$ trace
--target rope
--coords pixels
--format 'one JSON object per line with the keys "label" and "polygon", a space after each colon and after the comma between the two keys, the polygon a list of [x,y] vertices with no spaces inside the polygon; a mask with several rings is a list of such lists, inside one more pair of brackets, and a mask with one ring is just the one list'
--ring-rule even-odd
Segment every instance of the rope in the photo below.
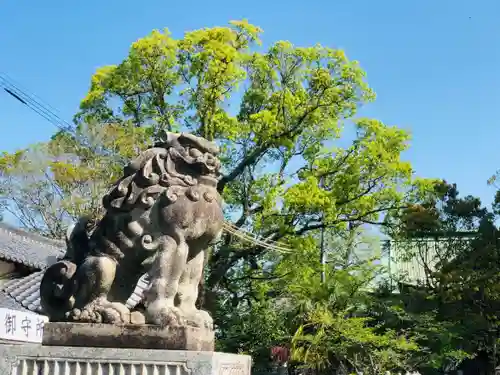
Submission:
{"label": "rope", "polygon": [[231,234],[248,243],[249,243],[261,246],[267,249],[289,254],[294,252],[293,249],[286,246],[277,242],[270,240],[262,240],[256,237],[252,234],[241,229],[228,222],[223,222],[223,228],[227,233]]}

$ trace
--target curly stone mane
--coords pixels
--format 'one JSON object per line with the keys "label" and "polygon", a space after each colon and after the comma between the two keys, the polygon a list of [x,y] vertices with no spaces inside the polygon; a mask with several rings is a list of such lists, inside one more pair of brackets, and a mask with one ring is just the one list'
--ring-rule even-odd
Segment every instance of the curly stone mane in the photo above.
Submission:
{"label": "curly stone mane", "polygon": [[[197,202],[202,198],[209,203],[218,198],[211,190],[201,189],[199,184],[216,188],[220,171],[220,162],[217,157],[219,150],[214,144],[203,139],[190,134],[182,134],[167,133],[167,141],[156,144],[151,148],[145,151],[125,167],[123,176],[103,198],[103,205],[106,210],[106,214],[101,223],[91,236],[91,243],[96,244],[93,248],[119,259],[123,257],[122,250],[133,247],[137,236],[143,228],[151,224],[150,218],[145,215],[157,202],[163,207],[174,203],[183,195],[193,202]],[[142,233],[140,243],[143,250],[154,251],[159,244],[150,233]],[[127,225],[117,231],[116,220],[121,217],[121,222],[128,221]],[[140,220],[133,220],[129,215],[132,211],[136,214],[141,215]],[[112,236],[108,235],[111,227],[116,233]]]}
{"label": "curly stone mane", "polygon": [[[200,183],[216,186],[221,163],[216,157],[219,152],[218,148],[203,139],[194,136],[190,134],[183,134],[177,135],[169,133],[166,143],[160,143],[142,153],[139,157],[127,165],[124,170],[124,175],[112,189],[103,199],[104,208],[111,212],[127,212],[131,210],[141,208],[148,211],[162,194],[171,203],[175,202],[180,194],[186,194],[191,200],[196,201],[200,199],[194,187]],[[204,197],[208,200],[215,199],[206,193]]]}

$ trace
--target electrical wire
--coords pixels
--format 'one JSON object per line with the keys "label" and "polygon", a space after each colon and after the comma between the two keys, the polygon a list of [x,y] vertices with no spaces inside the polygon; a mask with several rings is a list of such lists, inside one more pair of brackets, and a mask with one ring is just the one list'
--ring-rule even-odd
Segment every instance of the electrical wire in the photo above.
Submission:
{"label": "electrical wire", "polygon": [[[26,106],[49,122],[56,127],[62,132],[68,134],[76,141],[75,146],[84,149],[89,149],[95,152],[97,152],[96,148],[91,145],[86,138],[77,132],[74,126],[67,121],[61,118],[56,112],[59,112],[36,95],[33,93],[29,93],[28,90],[21,88],[19,83],[16,82],[5,73],[0,71],[0,87],[8,94],[18,101]],[[115,155],[114,157],[117,161],[122,162],[121,158]]]}
{"label": "electrical wire", "polygon": [[50,112],[47,111],[37,103],[35,101],[31,101],[29,97],[19,90],[13,85],[8,82],[4,77],[0,76],[0,84],[4,91],[17,100],[45,119],[49,122],[54,125],[61,130],[66,130],[57,119],[52,116]]}
{"label": "electrical wire", "polygon": [[73,125],[60,117],[56,112],[60,112],[59,111],[45,102],[35,94],[26,89],[4,72],[0,72],[0,85],[3,86],[5,91],[33,110],[40,114],[38,111],[43,113],[44,118],[50,117],[50,121],[60,129],[69,132],[73,132]]}

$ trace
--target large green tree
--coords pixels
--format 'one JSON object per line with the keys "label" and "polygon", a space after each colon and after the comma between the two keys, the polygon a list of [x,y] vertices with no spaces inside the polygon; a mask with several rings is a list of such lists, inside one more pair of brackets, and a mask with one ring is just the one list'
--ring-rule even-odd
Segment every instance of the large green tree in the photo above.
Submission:
{"label": "large green tree", "polygon": [[[261,287],[263,279],[281,279],[287,272],[284,265],[300,265],[305,259],[318,258],[319,230],[328,230],[333,236],[353,226],[384,224],[384,217],[407,207],[428,193],[434,181],[414,178],[411,165],[400,157],[408,147],[409,135],[406,131],[374,119],[356,117],[357,110],[376,96],[365,81],[365,74],[356,61],[349,60],[342,50],[322,46],[298,47],[287,41],[279,41],[265,48],[259,47],[261,29],[244,21],[232,21],[229,26],[206,28],[188,32],[180,39],[173,38],[168,30],[157,30],[133,43],[126,58],[118,64],[99,68],[92,77],[90,87],[75,117],[77,135],[60,132],[50,143],[37,147],[45,151],[36,174],[43,181],[42,192],[55,190],[60,194],[58,211],[71,218],[85,212],[97,217],[100,211],[97,196],[117,175],[117,170],[129,156],[161,136],[164,131],[190,131],[217,142],[222,148],[223,175],[217,187],[224,197],[227,216],[238,227],[260,237],[286,244],[293,252],[270,251],[258,245],[243,244],[227,232],[214,249],[207,267],[204,305],[216,314],[223,301],[231,300],[235,310],[239,304],[257,301],[270,294]],[[0,161],[4,208],[20,216],[36,217],[33,223],[22,220],[23,225],[53,236],[61,235],[60,228],[52,229],[61,219],[44,220],[45,210],[54,197],[27,206],[23,203],[34,187],[24,181],[31,174],[32,148],[19,154],[4,154]],[[318,277],[317,269],[303,269],[306,283]],[[89,194],[74,189],[90,189],[99,186]],[[354,137],[352,142],[344,142],[345,130],[348,138]],[[232,320],[220,317],[218,325]]]}
{"label": "large green tree", "polygon": [[[132,44],[129,54],[121,64],[99,68],[92,78],[90,91],[83,100],[76,120],[133,124],[138,127],[151,126],[156,130],[188,130],[217,141],[223,148],[224,175],[217,186],[226,200],[227,211],[239,226],[268,239],[286,241],[309,234],[323,227],[345,228],[348,223],[378,223],[383,213],[404,207],[428,186],[425,180],[414,181],[410,164],[399,157],[408,146],[409,135],[404,131],[373,119],[354,118],[358,107],[375,96],[364,80],[365,75],[357,62],[347,59],[343,51],[322,46],[298,47],[289,42],[278,41],[262,52],[253,48],[259,43],[260,29],[244,21],[232,21],[230,27],[216,27],[187,32],[182,39],[174,39],[167,30],[156,31]],[[213,255],[208,281],[211,289],[217,288],[234,266],[247,262],[257,262],[266,250],[260,247],[239,246],[228,234]],[[339,145],[344,127],[353,128],[355,135],[354,143],[345,147]]]}

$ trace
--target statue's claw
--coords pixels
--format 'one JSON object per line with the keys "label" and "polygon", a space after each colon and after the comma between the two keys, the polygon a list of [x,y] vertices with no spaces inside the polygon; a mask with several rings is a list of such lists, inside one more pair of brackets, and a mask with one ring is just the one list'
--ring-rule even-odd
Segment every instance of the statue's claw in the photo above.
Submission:
{"label": "statue's claw", "polygon": [[148,323],[158,325],[163,327],[170,326],[181,326],[185,325],[185,320],[181,310],[165,300],[159,300],[154,302],[148,306],[146,318]]}
{"label": "statue's claw", "polygon": [[186,320],[188,324],[195,327],[204,328],[211,330],[213,330],[213,320],[209,313],[203,310],[194,309],[191,311],[185,312]]}
{"label": "statue's claw", "polygon": [[120,303],[110,302],[104,299],[98,299],[81,309],[72,309],[67,315],[67,320],[72,321],[91,323],[122,324],[130,324],[130,310],[124,305]]}

